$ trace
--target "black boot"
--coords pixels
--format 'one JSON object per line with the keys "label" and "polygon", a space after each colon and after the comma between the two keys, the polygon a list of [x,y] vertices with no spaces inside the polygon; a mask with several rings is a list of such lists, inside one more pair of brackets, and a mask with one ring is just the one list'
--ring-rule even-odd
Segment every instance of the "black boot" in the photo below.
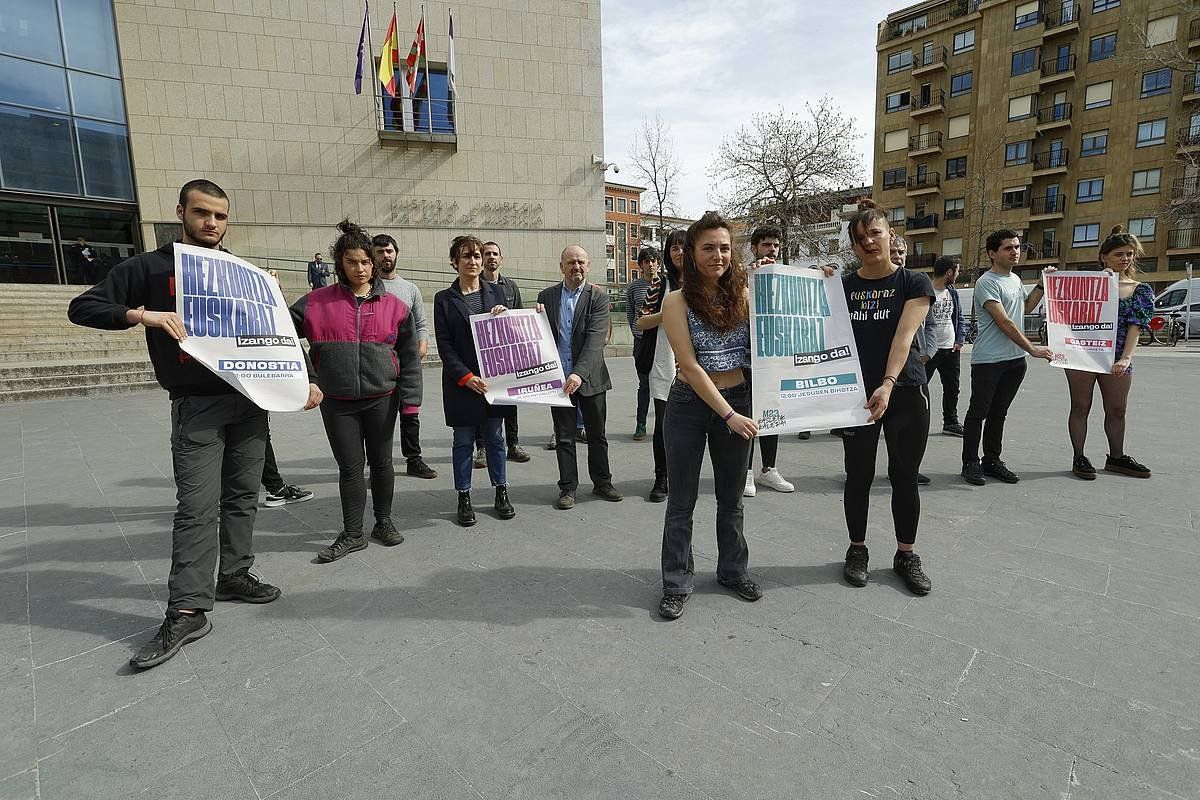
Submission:
{"label": "black boot", "polygon": [[664,502],[668,493],[667,486],[667,481],[665,473],[656,473],[654,484],[647,498],[648,502],[659,503]]}
{"label": "black boot", "polygon": [[460,491],[458,495],[457,523],[466,528],[472,526],[476,523],[476,518],[473,510],[469,491]]}
{"label": "black boot", "polygon": [[494,507],[499,517],[506,520],[514,517],[516,513],[514,508],[509,500],[506,485],[496,486]]}

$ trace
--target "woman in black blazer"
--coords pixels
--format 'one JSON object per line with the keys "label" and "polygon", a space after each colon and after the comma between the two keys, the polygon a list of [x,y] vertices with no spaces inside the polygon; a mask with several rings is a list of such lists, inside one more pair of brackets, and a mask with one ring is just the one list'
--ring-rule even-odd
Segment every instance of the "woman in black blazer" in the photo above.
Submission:
{"label": "woman in black blazer", "polygon": [[506,448],[502,430],[503,418],[516,416],[516,406],[494,406],[485,401],[486,384],[478,374],[479,369],[469,317],[487,311],[498,313],[506,309],[502,288],[479,278],[482,267],[482,243],[476,236],[457,236],[451,243],[449,258],[459,276],[449,287],[438,292],[434,300],[435,335],[442,364],[442,394],[446,424],[453,429],[453,474],[458,497],[457,522],[466,528],[476,523],[470,496],[476,429],[482,432],[491,482],[495,488],[495,508],[500,519],[510,519],[516,514],[507,494],[506,463]]}

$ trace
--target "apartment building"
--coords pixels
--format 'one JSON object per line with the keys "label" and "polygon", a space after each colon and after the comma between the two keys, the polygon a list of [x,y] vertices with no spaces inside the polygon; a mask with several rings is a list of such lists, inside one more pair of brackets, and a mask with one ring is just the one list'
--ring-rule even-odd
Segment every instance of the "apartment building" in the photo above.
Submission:
{"label": "apartment building", "polygon": [[1148,281],[1160,286],[1185,276],[1185,262],[1200,261],[1200,222],[1169,211],[1195,201],[1199,182],[1194,154],[1200,150],[1200,87],[1193,58],[1200,57],[1200,9],[1189,2],[1153,0],[1058,0],[1044,3],[1013,0],[930,0],[893,13],[879,25],[874,176],[875,196],[910,243],[910,267],[926,270],[941,253],[961,255],[966,265],[986,264],[983,240],[989,231],[1005,226],[1023,232],[1028,246],[1022,272],[1031,281],[1042,267],[1086,268],[1096,264],[1098,243],[1119,223],[1139,236],[1148,252],[1142,266]]}
{"label": "apartment building", "polygon": [[638,278],[637,255],[641,245],[641,224],[640,208],[641,196],[646,188],[606,181],[604,189],[607,279],[608,287],[624,285]]}

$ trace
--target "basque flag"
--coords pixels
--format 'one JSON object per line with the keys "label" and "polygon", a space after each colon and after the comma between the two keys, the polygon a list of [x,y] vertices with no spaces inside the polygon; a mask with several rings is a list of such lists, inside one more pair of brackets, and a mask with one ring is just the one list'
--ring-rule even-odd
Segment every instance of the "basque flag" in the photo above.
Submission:
{"label": "basque flag", "polygon": [[355,76],[355,94],[361,94],[366,52],[369,9],[369,3],[364,3],[364,18],[357,53],[357,60]]}

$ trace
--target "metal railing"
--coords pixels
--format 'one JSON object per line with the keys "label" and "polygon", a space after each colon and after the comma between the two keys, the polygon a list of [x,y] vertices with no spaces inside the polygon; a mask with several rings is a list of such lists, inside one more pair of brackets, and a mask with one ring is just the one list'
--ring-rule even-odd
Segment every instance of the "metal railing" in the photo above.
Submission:
{"label": "metal railing", "polygon": [[915,70],[941,63],[942,64],[946,63],[948,55],[947,49],[944,45],[940,47],[935,47],[923,48],[922,51],[914,55],[912,69]]}
{"label": "metal railing", "polygon": [[1045,30],[1049,31],[1069,24],[1079,22],[1082,11],[1079,3],[1073,3],[1068,5],[1064,5],[1056,9],[1049,10],[1043,13],[1043,21]]}
{"label": "metal railing", "polygon": [[910,137],[908,150],[911,152],[935,148],[940,148],[942,144],[943,133],[939,131],[935,131],[916,136]]}
{"label": "metal railing", "polygon": [[1177,198],[1190,197],[1195,197],[1200,191],[1200,176],[1191,176],[1175,179],[1172,183],[1172,195]]}
{"label": "metal railing", "polygon": [[1040,244],[1027,244],[1027,258],[1031,260],[1039,260],[1058,259],[1061,252],[1061,242],[1044,242]]}
{"label": "metal railing", "polygon": [[1072,102],[1054,104],[1045,108],[1040,108],[1037,112],[1037,124],[1047,124],[1069,120],[1072,115]]}
{"label": "metal railing", "polygon": [[1060,74],[1075,71],[1077,60],[1076,54],[1067,54],[1041,62],[1041,75],[1044,77],[1049,77]]}
{"label": "metal railing", "polygon": [[1194,19],[1189,24],[1189,41],[1193,41],[1200,40],[1200,19]]}
{"label": "metal railing", "polygon": [[911,100],[910,105],[910,111],[914,112],[934,106],[945,104],[945,95],[946,93],[944,89],[939,89],[930,93],[929,97],[914,96]]}
{"label": "metal railing", "polygon": [[1056,195],[1033,197],[1029,204],[1031,215],[1057,214],[1061,214],[1065,212],[1066,200],[1066,196],[1061,194]]}
{"label": "metal railing", "polygon": [[1200,126],[1194,126],[1180,131],[1178,135],[1178,145],[1183,146],[1196,146],[1200,145]]}
{"label": "metal railing", "polygon": [[882,41],[886,42],[914,34],[929,27],[935,26],[952,19],[967,15],[973,8],[978,6],[980,0],[957,0],[944,7],[930,11],[910,19],[888,25],[882,32]]}
{"label": "metal railing", "polygon": [[907,179],[907,190],[915,190],[940,187],[941,178],[940,173],[934,172],[929,172],[912,176]]}
{"label": "metal railing", "polygon": [[1168,232],[1168,249],[1193,248],[1200,248],[1200,228],[1180,228]]}
{"label": "metal railing", "polygon": [[937,229],[939,222],[939,215],[936,213],[932,213],[921,216],[906,217],[905,229],[909,231],[924,229]]}
{"label": "metal railing", "polygon": [[1035,169],[1037,170],[1066,167],[1068,164],[1069,158],[1067,149],[1064,148],[1060,149],[1035,153],[1033,159]]}
{"label": "metal railing", "polygon": [[922,253],[920,254],[910,254],[906,257],[905,266],[910,269],[931,268],[937,259],[938,255],[934,253]]}
{"label": "metal railing", "polygon": [[376,112],[378,131],[431,136],[456,135],[456,110],[454,97],[446,100],[421,97],[411,98],[391,97],[378,97],[376,104]]}

